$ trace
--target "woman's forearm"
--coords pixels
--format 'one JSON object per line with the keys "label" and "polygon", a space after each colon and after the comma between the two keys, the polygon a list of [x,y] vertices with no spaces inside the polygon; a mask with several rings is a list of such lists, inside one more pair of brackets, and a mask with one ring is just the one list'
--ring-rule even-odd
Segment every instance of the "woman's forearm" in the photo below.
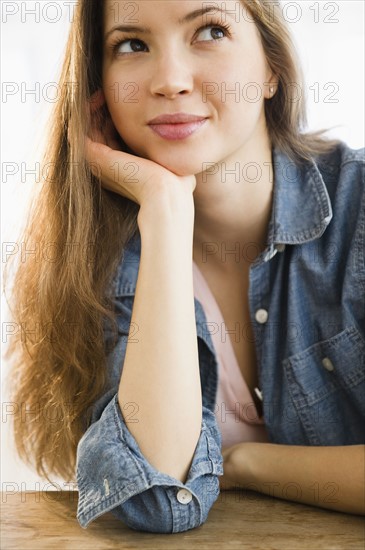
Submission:
{"label": "woman's forearm", "polygon": [[180,480],[185,481],[201,431],[202,413],[202,403],[194,302],[192,260],[192,246],[194,213],[192,195],[188,197],[184,195],[169,198],[162,194],[154,205],[148,203],[148,210],[140,212],[139,221],[141,236],[141,255],[131,323],[133,329],[128,342],[118,395],[122,412],[129,413],[128,404],[135,403],[137,422],[128,422],[128,428],[137,441],[143,454],[156,469]]}
{"label": "woman's forearm", "polygon": [[348,513],[359,514],[365,514],[365,445],[335,446],[292,446],[267,443],[245,443],[236,445],[232,455],[235,483],[241,487],[254,490],[277,497]]}

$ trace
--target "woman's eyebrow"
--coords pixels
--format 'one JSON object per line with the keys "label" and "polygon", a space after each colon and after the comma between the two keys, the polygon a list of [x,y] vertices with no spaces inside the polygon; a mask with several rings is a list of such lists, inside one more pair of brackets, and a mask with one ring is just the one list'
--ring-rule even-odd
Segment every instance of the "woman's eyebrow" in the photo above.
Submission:
{"label": "woman's eyebrow", "polygon": [[[206,6],[189,13],[182,18],[177,21],[179,25],[189,22],[200,16],[204,15],[206,13],[219,11],[225,14],[232,16],[228,11],[212,5],[213,6]],[[151,29],[146,27],[140,27],[132,25],[118,25],[113,27],[105,34],[104,38],[105,42],[109,36],[115,31],[128,32],[138,32],[147,34],[151,34]]]}

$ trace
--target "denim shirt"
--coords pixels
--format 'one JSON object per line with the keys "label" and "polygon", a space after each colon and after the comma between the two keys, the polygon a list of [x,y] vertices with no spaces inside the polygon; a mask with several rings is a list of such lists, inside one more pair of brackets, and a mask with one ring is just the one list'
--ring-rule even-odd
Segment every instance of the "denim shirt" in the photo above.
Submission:
{"label": "denim shirt", "polygon": [[[364,149],[354,150],[341,142],[334,150],[298,167],[283,153],[273,148],[274,187],[272,207],[265,248],[249,268],[249,308],[255,343],[259,383],[263,400],[263,413],[269,441],[277,444],[327,446],[365,444],[364,424],[365,410],[365,218]],[[78,443],[76,472],[79,494],[77,520],[83,528],[108,510],[133,530],[161,533],[174,533],[188,530],[203,524],[219,494],[219,477],[222,473],[221,436],[215,417],[218,376],[217,358],[202,304],[194,297],[203,408],[201,431],[186,482],[182,482],[155,469],[146,459],[128,428],[128,423],[137,421],[133,404],[121,414],[117,394],[129,335],[129,342],[138,341],[138,335],[130,325],[137,280],[141,246],[140,235],[139,231],[126,247],[114,281],[119,338],[116,346],[108,356],[109,384],[103,396],[94,404],[91,424]]]}

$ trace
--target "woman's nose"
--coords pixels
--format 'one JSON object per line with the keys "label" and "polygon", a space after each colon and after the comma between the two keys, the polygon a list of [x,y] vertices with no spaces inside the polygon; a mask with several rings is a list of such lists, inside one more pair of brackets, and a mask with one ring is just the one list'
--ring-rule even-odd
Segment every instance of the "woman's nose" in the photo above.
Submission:
{"label": "woman's nose", "polygon": [[175,53],[170,52],[167,56],[163,56],[154,66],[150,85],[151,93],[155,95],[159,95],[172,98],[179,94],[186,94],[192,92],[194,85],[194,78],[192,72],[192,68],[180,57]]}

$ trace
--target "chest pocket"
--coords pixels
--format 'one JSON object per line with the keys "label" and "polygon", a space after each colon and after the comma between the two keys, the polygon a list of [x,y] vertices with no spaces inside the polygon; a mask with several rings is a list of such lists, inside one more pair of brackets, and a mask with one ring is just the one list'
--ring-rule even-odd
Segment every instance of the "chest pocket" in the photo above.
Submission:
{"label": "chest pocket", "polygon": [[355,326],[347,328],[329,339],[315,344],[303,351],[284,360],[283,364],[288,383],[289,390],[293,403],[310,443],[314,445],[340,445],[365,443],[364,423],[365,417],[365,341]]}

